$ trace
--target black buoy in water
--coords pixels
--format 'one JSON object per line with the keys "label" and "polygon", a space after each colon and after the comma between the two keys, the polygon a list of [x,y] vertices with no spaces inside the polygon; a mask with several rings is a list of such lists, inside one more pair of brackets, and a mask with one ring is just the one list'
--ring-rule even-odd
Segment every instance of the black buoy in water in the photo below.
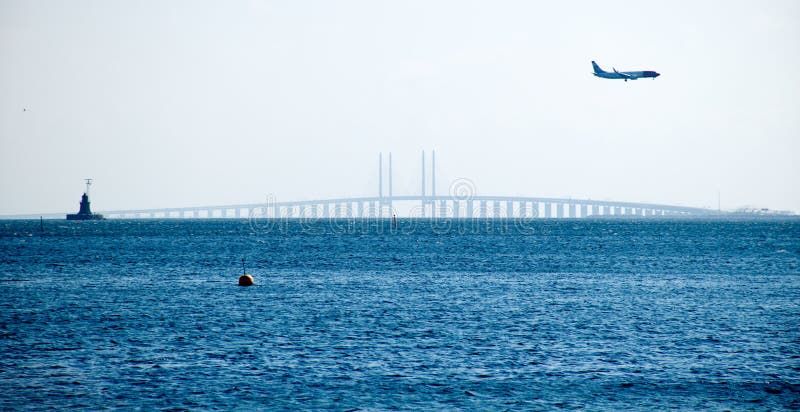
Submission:
{"label": "black buoy in water", "polygon": [[242,259],[243,275],[239,277],[238,281],[238,285],[241,286],[251,286],[254,284],[254,280],[252,276],[246,273],[245,264],[245,260],[243,257]]}

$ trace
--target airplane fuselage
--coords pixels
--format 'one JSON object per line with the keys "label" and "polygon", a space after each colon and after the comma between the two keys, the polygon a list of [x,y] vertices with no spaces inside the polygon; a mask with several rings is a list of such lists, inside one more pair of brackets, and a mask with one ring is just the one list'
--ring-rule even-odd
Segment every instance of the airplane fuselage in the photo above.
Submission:
{"label": "airplane fuselage", "polygon": [[593,73],[594,75],[598,77],[610,79],[614,79],[635,80],[639,78],[654,78],[659,76],[660,74],[654,71],[633,71],[631,72],[615,72]]}
{"label": "airplane fuselage", "polygon": [[603,70],[592,60],[592,64],[594,69],[593,75],[597,77],[609,79],[635,80],[641,78],[655,78],[661,75],[658,72],[652,71],[630,71],[620,72],[615,69],[611,72],[607,72]]}

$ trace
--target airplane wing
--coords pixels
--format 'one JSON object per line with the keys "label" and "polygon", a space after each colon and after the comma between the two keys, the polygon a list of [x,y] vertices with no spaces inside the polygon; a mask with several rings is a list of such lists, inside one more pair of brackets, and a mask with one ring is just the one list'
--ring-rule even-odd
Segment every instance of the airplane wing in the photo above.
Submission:
{"label": "airplane wing", "polygon": [[621,76],[626,79],[633,79],[634,77],[628,74],[622,72],[618,72],[614,67],[613,69],[615,74],[617,74]]}

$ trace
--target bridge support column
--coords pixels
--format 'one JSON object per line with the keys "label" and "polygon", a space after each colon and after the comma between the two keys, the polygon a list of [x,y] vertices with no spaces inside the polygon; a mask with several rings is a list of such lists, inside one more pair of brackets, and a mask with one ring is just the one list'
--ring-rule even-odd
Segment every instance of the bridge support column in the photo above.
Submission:
{"label": "bridge support column", "polygon": [[571,218],[575,218],[577,217],[576,212],[576,204],[572,203],[570,203],[569,206],[569,216],[567,216]]}
{"label": "bridge support column", "polygon": [[552,218],[552,204],[551,202],[547,202],[545,203],[544,204],[544,208],[545,218]]}
{"label": "bridge support column", "polygon": [[446,200],[440,200],[439,203],[439,216],[442,217],[447,217],[447,207]]}
{"label": "bridge support column", "polygon": [[564,211],[566,204],[561,203],[557,203],[556,206],[556,212],[557,218],[563,218],[564,216]]}
{"label": "bridge support column", "polygon": [[588,217],[588,208],[587,204],[581,204],[580,209],[581,217],[584,218]]}
{"label": "bridge support column", "polygon": [[453,217],[457,219],[460,218],[460,206],[461,202],[457,200],[453,200],[452,202],[453,206]]}
{"label": "bridge support column", "polygon": [[471,200],[467,200],[466,205],[467,218],[474,218],[474,202]]}
{"label": "bridge support column", "polygon": [[376,218],[376,206],[374,201],[370,201],[369,204],[369,217],[372,218]]}
{"label": "bridge support column", "polygon": [[506,202],[506,216],[507,218],[511,218],[515,217],[514,209],[513,208],[513,201],[509,200],[507,201]]}
{"label": "bridge support column", "polygon": [[492,206],[493,208],[492,212],[493,218],[499,218],[501,215],[500,211],[501,213],[500,202],[498,201],[494,201]]}
{"label": "bridge support column", "polygon": [[521,218],[526,218],[528,214],[527,211],[527,202],[523,201],[519,201],[518,204],[519,209],[518,216]]}
{"label": "bridge support column", "polygon": [[479,213],[481,218],[486,218],[487,216],[487,202],[484,200],[483,199],[480,203],[479,207],[480,207]]}

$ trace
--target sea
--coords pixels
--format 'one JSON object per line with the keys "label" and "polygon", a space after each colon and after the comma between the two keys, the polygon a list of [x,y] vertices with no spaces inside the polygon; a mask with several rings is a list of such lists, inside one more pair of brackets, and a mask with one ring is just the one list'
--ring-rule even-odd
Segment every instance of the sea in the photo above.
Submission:
{"label": "sea", "polygon": [[[0,221],[0,409],[5,410],[368,410],[590,410],[594,411],[713,410],[800,410],[800,219],[516,219],[471,219],[329,220],[192,219],[75,221],[37,220]],[[244,270],[255,278],[254,287],[236,285]]]}

